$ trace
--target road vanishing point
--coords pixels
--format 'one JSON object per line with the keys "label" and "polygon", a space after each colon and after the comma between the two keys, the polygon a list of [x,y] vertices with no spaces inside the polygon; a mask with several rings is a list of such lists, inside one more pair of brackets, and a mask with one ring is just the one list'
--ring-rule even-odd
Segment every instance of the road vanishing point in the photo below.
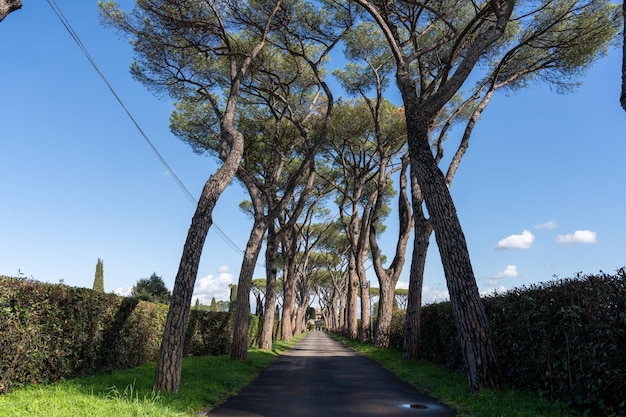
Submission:
{"label": "road vanishing point", "polygon": [[425,395],[373,361],[345,346],[322,331],[312,331],[281,356],[238,394],[207,413],[207,417],[321,417],[372,416],[455,417],[457,412],[433,398]]}

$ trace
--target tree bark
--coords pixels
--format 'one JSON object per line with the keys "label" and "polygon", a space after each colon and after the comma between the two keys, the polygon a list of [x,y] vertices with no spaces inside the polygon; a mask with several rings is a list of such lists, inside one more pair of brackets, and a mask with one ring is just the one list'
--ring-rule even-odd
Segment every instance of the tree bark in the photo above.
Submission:
{"label": "tree bark", "polygon": [[20,9],[21,9],[22,5],[21,0],[0,0],[0,23],[9,14]]}
{"label": "tree bark", "polygon": [[500,373],[488,319],[476,283],[465,238],[444,175],[438,167],[428,142],[429,118],[418,111],[408,101],[407,113],[411,112],[412,117],[407,117],[407,126],[409,149],[420,185],[430,217],[441,257],[452,305],[455,323],[458,331],[469,383],[471,391],[476,391],[483,387],[497,387],[500,383]]}
{"label": "tree bark", "polygon": [[297,232],[295,226],[288,230],[282,227],[282,251],[284,264],[283,273],[283,308],[281,324],[281,340],[289,340],[293,337],[295,328],[296,302],[296,287],[298,279],[297,268],[298,257],[297,242]]}
{"label": "tree bark", "polygon": [[[370,14],[380,27],[389,44],[396,61],[396,81],[404,103],[407,127],[407,139],[412,167],[416,168],[416,172],[433,228],[440,253],[452,304],[455,322],[459,336],[471,391],[500,386],[500,374],[488,320],[477,287],[464,235],[444,176],[437,164],[429,144],[429,129],[436,115],[454,96],[463,85],[486,50],[504,34],[517,0],[493,1],[487,2],[481,12],[491,14],[492,20],[487,24],[485,19],[477,26],[470,26],[460,33],[463,36],[484,28],[473,36],[470,44],[459,49],[451,57],[452,61],[443,63],[440,71],[441,81],[430,85],[425,78],[420,77],[421,84],[418,88],[410,70],[411,63],[419,55],[406,55],[404,40],[399,39],[394,21],[376,3],[365,0],[354,0]],[[472,20],[472,25],[481,19],[476,15],[477,20]]]}
{"label": "tree bark", "polygon": [[400,186],[398,202],[399,234],[394,257],[389,268],[384,268],[381,260],[382,254],[377,242],[376,232],[377,220],[381,208],[384,189],[388,180],[387,174],[383,173],[386,169],[386,164],[381,165],[381,177],[379,181],[379,189],[377,193],[377,201],[374,207],[373,218],[370,223],[370,245],[374,267],[380,286],[380,295],[378,309],[378,316],[374,343],[375,347],[387,348],[389,344],[395,297],[395,289],[405,262],[407,244],[412,228],[412,220],[410,204],[407,194],[407,171],[410,160],[406,154],[402,159],[402,169],[400,175]]}
{"label": "tree bark", "polygon": [[204,243],[212,222],[212,212],[219,197],[230,182],[239,166],[244,148],[244,138],[240,133],[232,130],[225,133],[230,138],[227,142],[231,144],[231,151],[221,167],[206,182],[201,195],[189,229],[175,282],[157,363],[155,383],[155,388],[171,392],[178,392],[180,385],[184,340],[188,322],[193,291]]}
{"label": "tree bark", "polygon": [[263,317],[263,321],[259,345],[260,349],[265,350],[270,350],[272,346],[276,306],[276,285],[277,267],[276,263],[277,251],[277,243],[275,229],[272,223],[268,227],[265,262],[266,268],[266,290],[265,313]]}
{"label": "tree bark", "polygon": [[344,312],[345,316],[344,320],[345,336],[352,340],[356,340],[358,336],[357,304],[357,300],[359,288],[359,279],[356,270],[356,262],[354,258],[354,253],[351,252],[348,264],[347,300]]}
{"label": "tree bark", "polygon": [[361,319],[361,322],[359,334],[359,338],[362,343],[366,342],[371,340],[371,322],[370,299],[370,282],[367,280],[361,280],[359,284],[360,288]]}
{"label": "tree bark", "polygon": [[421,332],[421,310],[423,285],[425,265],[432,228],[429,221],[426,219],[423,208],[423,200],[417,179],[414,173],[415,169],[411,167],[411,185],[412,203],[414,223],[414,241],[411,266],[410,270],[409,287],[403,339],[403,359],[408,360],[418,360],[419,356]]}
{"label": "tree bark", "polygon": [[237,360],[243,360],[247,359],[250,306],[249,300],[254,271],[262,245],[263,239],[266,229],[265,217],[255,220],[245,251],[237,287],[237,300],[233,324],[233,340],[231,348],[231,358]]}
{"label": "tree bark", "polygon": [[[246,247],[243,259],[237,287],[237,302],[233,324],[233,342],[231,348],[231,358],[237,360],[247,360],[249,321],[250,312],[249,299],[255,267],[261,250],[264,236],[267,229],[268,219],[265,213],[266,204],[262,193],[256,183],[253,175],[240,166],[237,175],[246,188],[251,199],[254,221]],[[257,311],[260,311],[259,301],[261,296],[257,296]]]}

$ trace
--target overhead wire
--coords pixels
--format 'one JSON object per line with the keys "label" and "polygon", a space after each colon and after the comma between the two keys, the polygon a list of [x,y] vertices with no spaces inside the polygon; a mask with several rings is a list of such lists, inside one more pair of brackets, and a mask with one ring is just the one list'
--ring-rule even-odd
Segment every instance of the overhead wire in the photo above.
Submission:
{"label": "overhead wire", "polygon": [[[65,16],[55,0],[46,0],[54,12],[88,60],[94,69],[108,88],[148,145],[164,167],[171,178],[173,178],[183,193],[192,204],[197,205],[197,200],[188,189],[170,166],[142,128],[98,66],[86,47]],[[212,225],[214,227],[218,235],[229,247],[242,256],[244,253],[214,221]]]}

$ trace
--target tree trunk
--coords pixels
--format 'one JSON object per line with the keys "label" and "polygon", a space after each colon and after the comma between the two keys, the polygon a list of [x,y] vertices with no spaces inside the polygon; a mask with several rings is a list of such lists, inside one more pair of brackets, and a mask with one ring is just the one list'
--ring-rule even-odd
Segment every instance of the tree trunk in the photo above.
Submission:
{"label": "tree trunk", "polygon": [[265,262],[266,266],[266,290],[265,313],[263,317],[263,321],[259,345],[260,349],[265,350],[271,350],[273,339],[273,332],[276,308],[276,284],[277,268],[276,264],[277,252],[277,245],[275,229],[272,223],[268,227]]}
{"label": "tree trunk", "polygon": [[264,218],[255,221],[246,247],[239,278],[237,290],[237,300],[233,324],[233,340],[231,348],[231,358],[237,360],[243,360],[247,359],[250,306],[249,298],[255,268],[262,245],[263,239],[266,229],[266,223]]}
{"label": "tree trunk", "polygon": [[345,294],[339,295],[338,302],[337,304],[333,306],[333,313],[335,314],[334,318],[336,323],[335,330],[338,331],[345,329],[346,307],[345,308],[346,298],[347,293],[343,293]]}
{"label": "tree trunk", "polygon": [[415,168],[411,168],[411,193],[414,224],[414,242],[410,272],[409,287],[403,339],[403,359],[408,360],[419,360],[421,330],[421,312],[424,272],[430,237],[432,233],[432,227],[426,218],[423,208],[423,200],[415,172]]}
{"label": "tree trunk", "polygon": [[410,273],[408,297],[403,336],[403,360],[417,361],[420,357],[421,327],[421,310],[423,283],[425,263],[428,245],[428,238],[425,243],[423,238],[425,232],[416,232],[414,239],[414,247]]}
{"label": "tree trunk", "polygon": [[484,387],[498,387],[500,382],[500,373],[488,319],[476,283],[465,238],[444,176],[434,158],[428,141],[429,119],[409,103],[407,110],[407,126],[409,149],[420,187],[423,193],[441,257],[452,305],[455,322],[459,336],[470,388],[473,392]]}
{"label": "tree trunk", "polygon": [[376,331],[374,345],[377,347],[387,348],[389,345],[389,341],[391,325],[393,313],[393,308],[395,293],[395,285],[396,283],[391,280],[383,280],[379,282],[380,288],[380,294],[378,306],[378,313]]}
{"label": "tree trunk", "polygon": [[21,1],[19,0],[0,0],[0,21],[1,21],[12,12],[21,9],[22,5]]}
{"label": "tree trunk", "polygon": [[297,307],[296,320],[296,324],[295,328],[296,334],[300,334],[306,331],[306,325],[307,327],[306,318],[306,314],[308,307],[308,299],[301,304]]}
{"label": "tree trunk", "polygon": [[360,284],[360,294],[361,314],[360,339],[361,342],[366,342],[371,340],[371,322],[370,299],[370,285],[369,281],[365,280],[361,280],[359,286]]}
{"label": "tree trunk", "polygon": [[190,311],[191,301],[201,255],[206,237],[212,223],[212,212],[219,197],[232,179],[240,163],[244,148],[243,136],[237,132],[232,132],[225,133],[230,136],[231,151],[221,167],[206,181],[188,232],[173,290],[157,363],[155,382],[156,389],[172,392],[179,392],[184,340]]}
{"label": "tree trunk", "polygon": [[358,336],[357,300],[359,288],[359,280],[356,271],[356,263],[353,254],[351,253],[348,265],[347,302],[346,301],[344,324],[346,337],[352,340],[356,340]]}
{"label": "tree trunk", "polygon": [[389,268],[385,269],[382,263],[382,254],[377,241],[376,230],[379,214],[382,208],[382,199],[385,187],[388,181],[388,175],[382,171],[384,175],[379,180],[378,196],[371,215],[369,238],[374,269],[380,285],[380,293],[377,323],[374,345],[386,349],[389,345],[395,297],[395,289],[405,262],[407,245],[412,227],[411,205],[407,193],[407,171],[409,164],[409,158],[406,154],[402,159],[398,204],[399,234],[394,257]]}
{"label": "tree trunk", "polygon": [[295,274],[290,273],[284,273],[283,278],[283,289],[284,291],[283,308],[281,324],[281,340],[290,340],[293,336],[294,327],[293,326],[295,310]]}

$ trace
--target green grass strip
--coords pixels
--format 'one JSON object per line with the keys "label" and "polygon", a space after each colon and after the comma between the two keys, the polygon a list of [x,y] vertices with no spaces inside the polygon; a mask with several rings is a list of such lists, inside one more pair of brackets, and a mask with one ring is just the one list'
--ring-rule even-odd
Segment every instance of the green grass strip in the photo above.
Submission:
{"label": "green grass strip", "polygon": [[578,417],[582,415],[564,404],[551,402],[535,393],[507,390],[482,390],[477,393],[470,393],[466,375],[450,371],[438,365],[425,361],[403,361],[401,352],[391,349],[382,349],[334,335],[332,335],[348,346],[375,361],[398,376],[398,378],[412,385],[422,392],[438,399],[449,406],[457,410],[459,417]]}
{"label": "green grass strip", "polygon": [[49,385],[33,385],[20,388],[8,394],[0,395],[0,416],[21,417],[45,416],[50,417],[100,417],[104,416],[129,417],[176,417],[193,415],[201,410],[209,409],[218,405],[247,385],[282,353],[287,350],[305,335],[302,335],[287,342],[275,342],[272,351],[263,351],[256,349],[249,349],[247,361],[233,361],[228,355],[184,358],[179,394],[153,391],[156,363],[150,363],[139,367],[110,374],[72,379]]}

